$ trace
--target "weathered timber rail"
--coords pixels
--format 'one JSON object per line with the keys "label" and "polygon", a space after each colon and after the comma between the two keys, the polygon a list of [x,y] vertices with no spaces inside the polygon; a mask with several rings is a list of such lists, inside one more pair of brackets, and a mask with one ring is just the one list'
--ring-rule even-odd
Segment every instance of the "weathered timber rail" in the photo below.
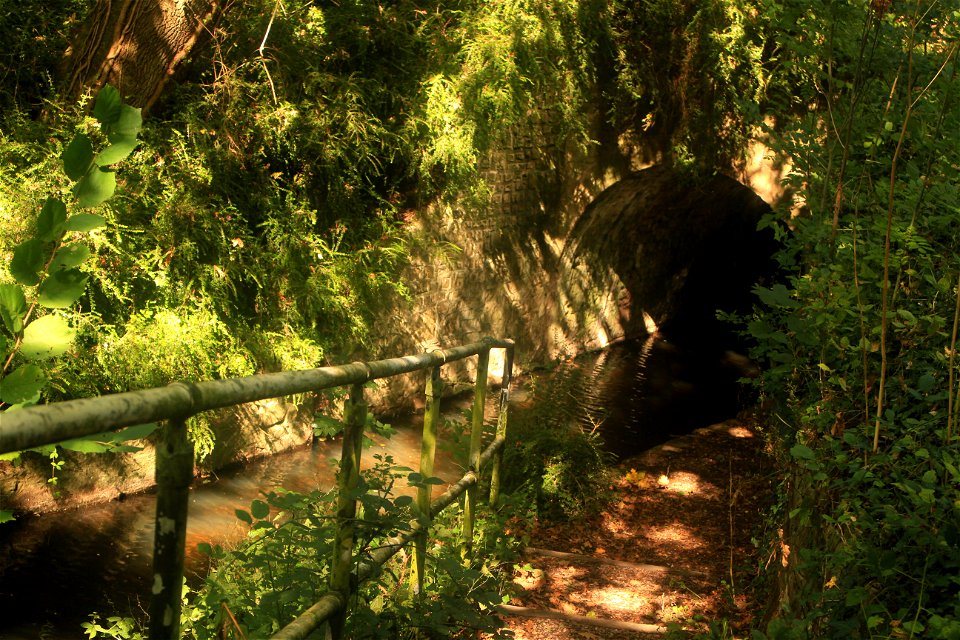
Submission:
{"label": "weathered timber rail", "polygon": [[[338,518],[328,593],[273,637],[277,640],[301,639],[327,623],[334,638],[342,638],[350,593],[352,572],[360,582],[401,549],[413,541],[412,588],[419,593],[423,586],[427,528],[434,517],[460,496],[465,494],[462,541],[464,554],[469,556],[477,498],[476,486],[480,469],[492,461],[489,503],[498,502],[502,448],[505,439],[514,352],[514,341],[486,338],[480,342],[417,355],[337,366],[193,383],[178,382],[164,387],[49,404],[3,413],[0,428],[0,454],[41,446],[134,425],[165,420],[156,444],[156,473],[157,497],[149,628],[149,640],[179,640],[179,631],[189,488],[193,478],[194,453],[187,434],[186,420],[201,412],[259,400],[337,387],[351,387],[344,409],[344,430],[340,470],[338,474]],[[440,407],[442,365],[478,356],[472,415],[468,472],[432,503],[430,484],[419,486],[416,502],[419,519],[411,531],[388,542],[363,563],[354,568],[354,519],[358,510],[354,490],[358,484],[363,435],[367,409],[363,394],[364,382],[430,369],[427,381],[420,472],[424,478],[432,477]],[[490,349],[504,349],[505,356],[495,439],[481,452]]]}

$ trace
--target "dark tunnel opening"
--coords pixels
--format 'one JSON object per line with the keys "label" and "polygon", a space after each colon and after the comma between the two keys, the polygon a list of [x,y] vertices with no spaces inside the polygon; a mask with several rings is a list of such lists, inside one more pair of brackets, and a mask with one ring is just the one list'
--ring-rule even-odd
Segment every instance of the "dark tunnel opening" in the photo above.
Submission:
{"label": "dark tunnel opening", "polygon": [[[572,234],[576,254],[583,263],[613,269],[630,295],[629,332],[639,339],[625,357],[622,371],[623,385],[615,395],[628,400],[621,406],[623,414],[611,422],[603,437],[616,455],[625,455],[677,435],[736,416],[737,412],[755,400],[755,390],[739,381],[760,371],[746,356],[751,345],[739,335],[739,327],[716,317],[719,310],[748,316],[755,302],[754,285],[776,279],[778,245],[770,228],[757,231],[760,220],[772,210],[754,191],[727,176],[698,176],[666,166],[657,166],[629,175],[600,194],[583,213]],[[644,315],[655,321],[656,333],[648,336]]]}
{"label": "dark tunnel opening", "polygon": [[738,335],[735,328],[717,318],[717,311],[749,314],[755,299],[754,284],[774,281],[778,269],[774,256],[779,247],[770,228],[757,230],[758,222],[772,210],[753,190],[722,174],[704,177],[660,164],[631,174],[604,191],[587,207],[571,234],[575,252],[588,262],[613,268],[630,294],[630,319],[628,330],[636,336],[645,333],[643,315],[651,316],[663,336],[702,348],[747,350],[748,346]]}

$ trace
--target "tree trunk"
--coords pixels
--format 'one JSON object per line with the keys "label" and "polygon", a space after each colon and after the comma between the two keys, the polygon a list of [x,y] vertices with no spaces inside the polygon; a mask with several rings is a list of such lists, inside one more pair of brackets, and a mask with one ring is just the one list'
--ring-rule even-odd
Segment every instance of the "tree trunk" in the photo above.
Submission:
{"label": "tree trunk", "polygon": [[99,0],[81,26],[64,60],[64,92],[67,97],[76,98],[88,89],[96,90],[105,83],[115,85],[127,103],[147,110],[157,100],[176,67],[188,54],[207,23],[219,8],[219,0]]}

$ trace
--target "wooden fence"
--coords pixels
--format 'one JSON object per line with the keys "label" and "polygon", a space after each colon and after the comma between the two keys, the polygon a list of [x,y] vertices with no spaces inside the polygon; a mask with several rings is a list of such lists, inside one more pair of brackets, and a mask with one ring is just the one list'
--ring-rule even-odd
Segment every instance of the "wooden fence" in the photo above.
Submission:
{"label": "wooden fence", "polygon": [[[185,421],[198,413],[253,401],[337,387],[351,387],[344,413],[346,423],[338,483],[338,516],[329,592],[274,636],[275,640],[301,639],[327,623],[334,638],[342,637],[350,595],[351,573],[361,582],[407,544],[413,543],[412,587],[418,592],[423,586],[428,523],[444,508],[465,493],[462,540],[465,554],[469,555],[477,502],[477,484],[480,468],[492,461],[489,502],[496,505],[500,484],[500,463],[507,426],[509,390],[513,364],[514,341],[487,338],[480,342],[423,354],[346,365],[194,383],[175,383],[164,387],[37,406],[2,414],[0,429],[0,454],[22,450],[129,426],[164,420],[156,445],[157,500],[149,629],[149,640],[179,640],[180,615],[189,488],[193,478],[194,456]],[[469,465],[467,472],[442,495],[431,502],[431,485],[419,486],[416,504],[420,519],[410,532],[389,541],[358,567],[353,566],[354,528],[357,504],[354,491],[358,483],[367,406],[363,398],[364,382],[427,369],[431,371],[427,381],[420,470],[424,478],[432,477],[440,407],[442,365],[478,356],[471,425]],[[485,450],[481,450],[490,349],[504,349],[505,355],[496,436]]]}

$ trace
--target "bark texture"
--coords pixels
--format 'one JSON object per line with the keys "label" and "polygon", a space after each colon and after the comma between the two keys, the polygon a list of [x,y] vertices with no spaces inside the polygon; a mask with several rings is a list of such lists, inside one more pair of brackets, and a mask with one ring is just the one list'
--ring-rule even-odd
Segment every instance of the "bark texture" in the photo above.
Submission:
{"label": "bark texture", "polygon": [[65,56],[64,73],[64,87],[66,96],[76,97],[89,88],[95,90],[107,83],[114,85],[129,104],[146,110],[155,103],[176,67],[189,53],[207,24],[219,8],[219,0],[99,0],[79,30]]}

